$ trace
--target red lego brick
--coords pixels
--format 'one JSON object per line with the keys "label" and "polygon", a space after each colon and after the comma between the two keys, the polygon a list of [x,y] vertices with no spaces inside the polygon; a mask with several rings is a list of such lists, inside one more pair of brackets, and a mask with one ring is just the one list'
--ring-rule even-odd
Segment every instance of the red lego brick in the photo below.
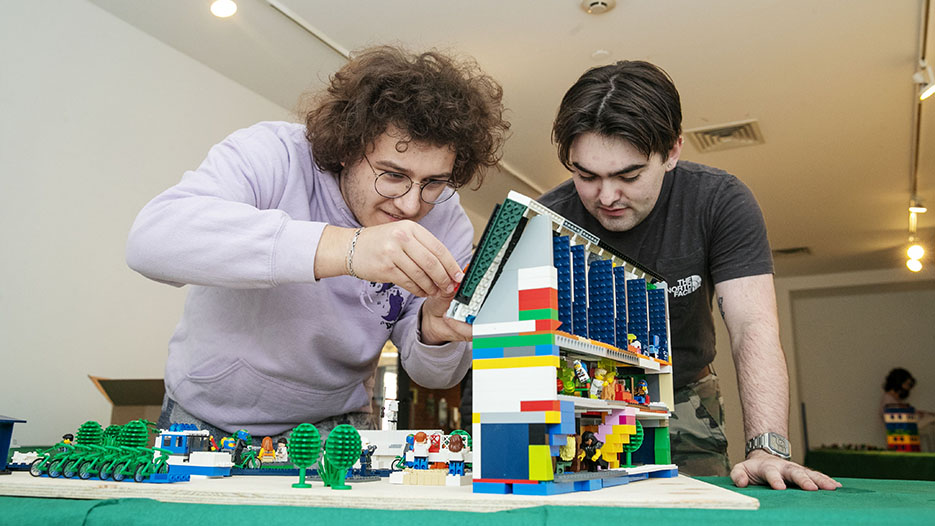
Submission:
{"label": "red lego brick", "polygon": [[555,309],[558,309],[557,292],[556,288],[542,288],[538,289],[519,290],[518,302],[519,310]]}
{"label": "red lego brick", "polygon": [[556,400],[546,400],[542,401],[521,401],[521,411],[560,411],[560,401]]}

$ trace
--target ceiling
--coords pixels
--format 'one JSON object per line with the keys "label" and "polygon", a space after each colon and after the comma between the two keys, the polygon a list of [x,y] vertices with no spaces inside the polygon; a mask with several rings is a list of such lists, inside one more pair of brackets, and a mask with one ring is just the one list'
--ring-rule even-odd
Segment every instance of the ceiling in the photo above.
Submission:
{"label": "ceiling", "polygon": [[[319,89],[345,58],[274,8],[270,1],[289,11],[338,49],[355,50],[372,44],[401,44],[414,50],[433,47],[475,57],[483,69],[503,84],[511,131],[500,173],[491,173],[481,190],[462,192],[462,202],[480,232],[493,206],[512,189],[534,197],[568,178],[550,141],[551,122],[563,93],[587,68],[621,59],[645,59],[666,68],[680,89],[685,130],[756,118],[765,143],[702,154],[687,140],[681,158],[722,168],[740,177],[754,192],[763,208],[773,249],[809,247],[811,255],[776,256],[777,277],[905,267],[916,92],[912,78],[919,57],[925,0],[783,0],[748,2],[724,0],[618,0],[615,8],[602,15],[588,15],[577,0],[395,0],[347,2],[288,0],[237,0],[239,11],[230,19],[217,19],[208,12],[209,0],[162,0],[158,2],[90,1],[102,8],[285,108],[296,108],[301,92]],[[917,195],[935,208],[935,100],[922,104]],[[935,210],[919,217],[919,231],[930,245],[935,237]],[[935,59],[935,37],[929,36],[925,55]],[[591,58],[597,49],[608,52],[604,58]],[[929,255],[926,273],[935,263]]]}

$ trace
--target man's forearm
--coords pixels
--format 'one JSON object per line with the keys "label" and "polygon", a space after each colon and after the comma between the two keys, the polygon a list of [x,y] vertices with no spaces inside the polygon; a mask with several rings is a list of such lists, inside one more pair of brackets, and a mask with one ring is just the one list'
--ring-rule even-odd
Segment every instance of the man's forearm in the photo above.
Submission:
{"label": "man's forearm", "polygon": [[719,283],[717,287],[717,303],[730,335],[732,355],[735,364],[743,414],[744,429],[746,440],[769,431],[788,436],[789,392],[789,382],[785,359],[779,340],[774,288],[771,274],[737,279]]}
{"label": "man's forearm", "polygon": [[755,331],[751,334],[744,334],[737,343],[732,341],[732,347],[742,408],[745,440],[766,432],[777,432],[788,438],[789,391],[789,381],[784,356],[778,341],[765,345],[764,339],[770,339],[768,335],[757,335]]}

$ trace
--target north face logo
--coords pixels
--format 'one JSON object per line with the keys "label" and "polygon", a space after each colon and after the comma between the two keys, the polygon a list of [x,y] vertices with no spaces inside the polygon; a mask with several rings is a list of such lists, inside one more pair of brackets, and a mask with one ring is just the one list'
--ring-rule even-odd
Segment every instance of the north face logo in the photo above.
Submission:
{"label": "north face logo", "polygon": [[684,297],[700,288],[702,280],[698,274],[677,280],[679,282],[674,286],[669,287],[668,292],[675,297]]}

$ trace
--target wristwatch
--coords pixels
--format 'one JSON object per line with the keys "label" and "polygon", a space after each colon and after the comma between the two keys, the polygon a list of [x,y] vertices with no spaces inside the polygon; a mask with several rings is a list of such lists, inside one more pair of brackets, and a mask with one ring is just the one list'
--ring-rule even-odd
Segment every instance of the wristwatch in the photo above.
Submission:
{"label": "wristwatch", "polygon": [[746,444],[745,449],[745,456],[750,454],[750,452],[757,449],[761,449],[771,454],[787,460],[791,457],[791,449],[788,440],[783,436],[777,433],[767,432],[750,439]]}

